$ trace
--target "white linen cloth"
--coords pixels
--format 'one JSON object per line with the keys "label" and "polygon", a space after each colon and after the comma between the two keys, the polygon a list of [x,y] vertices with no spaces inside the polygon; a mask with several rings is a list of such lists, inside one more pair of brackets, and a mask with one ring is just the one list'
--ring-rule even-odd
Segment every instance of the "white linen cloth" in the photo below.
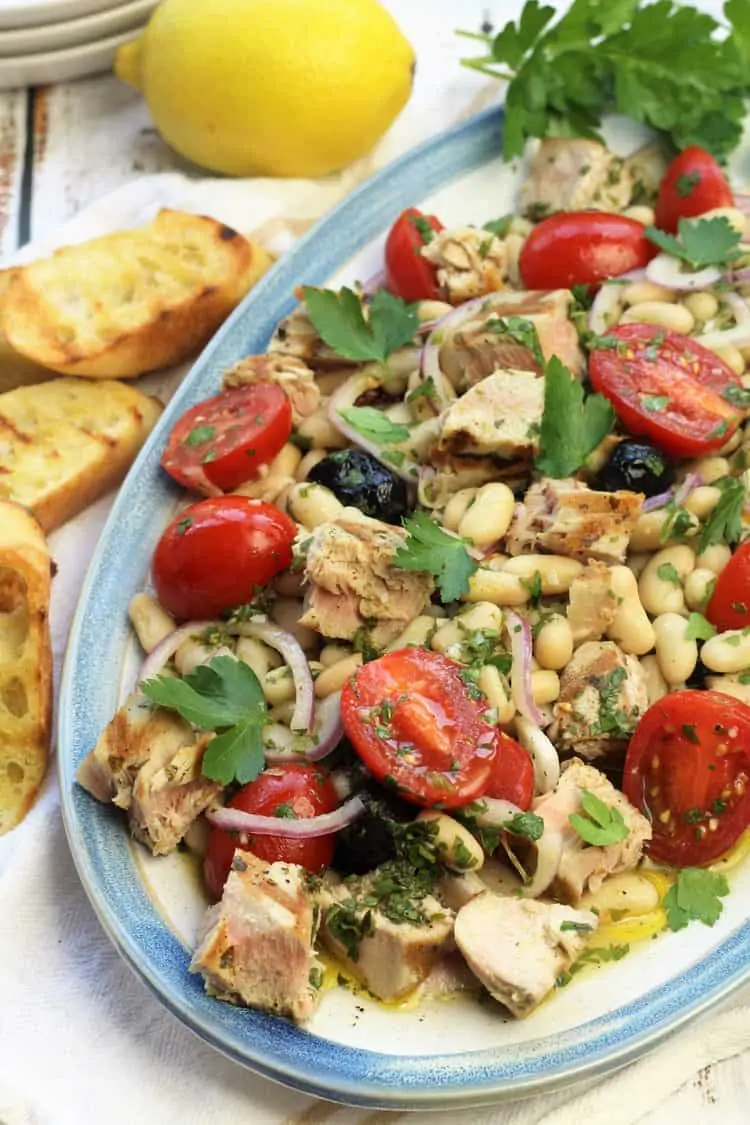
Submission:
{"label": "white linen cloth", "polygon": [[[400,1120],[402,1114],[348,1109],[313,1100],[250,1074],[201,1043],[169,1014],[124,965],[102,931],[78,881],[63,832],[53,762],[41,796],[21,826],[0,841],[0,1125],[160,1125],[171,1121],[186,1125],[324,1125],[372,1125]],[[427,136],[484,107],[500,95],[497,86],[457,66],[467,44],[452,35],[454,23],[477,30],[486,6],[473,0],[456,5],[449,0],[390,0],[389,5],[418,51],[419,62],[413,101],[375,153],[341,175],[318,182],[194,180],[171,174],[141,178],[111,194],[17,256],[27,260],[61,245],[146,221],[161,204],[205,212],[248,232],[258,229],[278,250],[371,171]],[[680,1120],[681,1125],[737,1125],[748,1120],[747,1095],[750,1070],[750,991],[734,999],[731,1008],[685,1031],[649,1057],[604,1082],[583,1084],[561,1093],[488,1109],[450,1113],[450,1125],[633,1125],[637,1120],[657,1125]],[[105,498],[51,537],[59,570],[54,582],[52,624],[57,672],[79,587],[112,498]],[[521,2],[487,3],[497,22],[518,14]],[[743,1053],[743,1063],[709,1076],[704,1068]],[[706,1097],[685,1086],[703,1071]],[[423,1125],[435,1115],[410,1114],[412,1125]],[[722,1086],[719,1103],[711,1091],[711,1081]],[[158,377],[150,382],[166,389],[169,381]]]}

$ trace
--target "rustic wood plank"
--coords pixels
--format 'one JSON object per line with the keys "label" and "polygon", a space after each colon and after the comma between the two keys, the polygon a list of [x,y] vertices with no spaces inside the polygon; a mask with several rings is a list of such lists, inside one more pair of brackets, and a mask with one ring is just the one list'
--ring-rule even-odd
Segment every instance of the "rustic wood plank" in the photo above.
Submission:
{"label": "rustic wood plank", "polygon": [[0,261],[12,253],[18,245],[24,158],[26,143],[26,124],[28,95],[24,89],[0,93]]}

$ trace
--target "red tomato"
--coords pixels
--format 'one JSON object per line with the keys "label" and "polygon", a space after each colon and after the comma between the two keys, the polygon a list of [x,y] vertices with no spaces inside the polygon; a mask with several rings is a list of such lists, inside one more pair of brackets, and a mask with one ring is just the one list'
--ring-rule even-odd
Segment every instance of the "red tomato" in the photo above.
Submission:
{"label": "red tomato", "polygon": [[653,837],[647,849],[653,859],[678,867],[709,864],[730,848],[750,823],[750,708],[736,699],[714,691],[687,691],[671,693],[650,707],[640,721],[631,740],[625,761],[623,791],[633,805],[643,810],[652,822]]}
{"label": "red tomato", "polygon": [[239,496],[229,496],[202,500],[181,512],[166,529],[157,546],[152,562],[152,574],[157,597],[166,610],[179,620],[216,617],[229,608],[250,601],[255,587],[263,587],[291,563],[296,526],[290,518],[271,505]]}
{"label": "red tomato", "polygon": [[[244,786],[228,803],[228,807],[263,816],[294,816],[305,819],[334,811],[339,802],[328,774],[310,765],[287,764],[268,768],[254,781]],[[298,864],[315,873],[330,865],[334,849],[334,835],[301,840],[280,836],[258,836],[241,845],[237,834],[213,826],[209,838],[204,863],[204,877],[209,892],[214,900],[220,898],[230,867],[235,848],[241,846],[269,863],[278,861]]]}
{"label": "red tomato", "polygon": [[409,208],[402,213],[392,227],[387,237],[385,249],[386,275],[386,288],[393,294],[407,301],[440,298],[440,290],[437,283],[436,268],[418,253],[431,237],[426,230],[441,231],[444,225],[433,215],[426,215],[414,208]]}
{"label": "red tomato", "polygon": [[267,383],[229,389],[189,409],[174,426],[161,462],[163,468],[183,486],[211,495],[210,484],[224,491],[231,491],[244,482],[257,476],[260,468],[272,460],[287,441],[292,428],[292,414],[289,399],[279,385]]}
{"label": "red tomato", "polygon": [[722,169],[710,153],[697,146],[691,146],[679,154],[670,164],[660,184],[655,213],[655,225],[665,231],[673,233],[677,231],[680,218],[688,218],[698,216],[715,208],[732,206],[734,202],[733,194]]}
{"label": "red tomato", "polygon": [[645,237],[643,225],[625,216],[593,211],[556,213],[539,223],[524,242],[519,259],[520,271],[526,288],[534,290],[565,288],[585,284],[595,285],[605,280],[644,266],[656,255],[658,249]]}
{"label": "red tomato", "polygon": [[507,800],[524,810],[530,808],[534,790],[534,770],[530,756],[516,741],[499,729],[496,733],[497,750],[488,785],[483,796]]}
{"label": "red tomato", "polygon": [[718,576],[706,610],[706,618],[721,631],[750,627],[750,540],[740,546]]}
{"label": "red tomato", "polygon": [[394,651],[362,666],[344,687],[340,703],[345,732],[362,760],[377,779],[396,789],[403,798],[419,805],[451,808],[466,804],[485,792],[496,753],[495,730],[483,718],[483,707],[470,697],[459,665],[440,654],[416,647]]}
{"label": "red tomato", "polygon": [[740,386],[740,380],[718,356],[693,340],[646,324],[626,324],[611,329],[606,335],[619,341],[621,345],[591,350],[588,374],[594,388],[609,398],[627,430],[633,435],[646,435],[670,455],[681,457],[700,456],[720,448],[736,430],[743,415],[721,395],[731,386]]}

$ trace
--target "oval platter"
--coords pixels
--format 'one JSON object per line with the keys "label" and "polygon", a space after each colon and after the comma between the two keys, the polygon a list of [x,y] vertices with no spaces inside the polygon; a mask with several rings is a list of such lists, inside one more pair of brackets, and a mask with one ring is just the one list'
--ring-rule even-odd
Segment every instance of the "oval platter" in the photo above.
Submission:
{"label": "oval platter", "polygon": [[136,656],[127,621],[127,602],[146,581],[150,557],[163,528],[184,497],[159,469],[159,455],[173,422],[187,407],[218,390],[222,371],[244,355],[263,351],[277,321],[293,307],[296,284],[340,284],[369,276],[381,266],[384,234],[402,208],[416,203],[440,214],[446,224],[482,223],[511,209],[520,174],[501,160],[502,114],[494,109],[432,140],[375,176],[323,220],[261,281],[204,352],[178,390],[119,494],[92,562],[71,631],[61,688],[58,759],[64,821],[81,880],[108,936],[143,981],[177,1018],[210,1044],[249,1069],[305,1092],[353,1105],[405,1109],[475,1106],[545,1091],[622,1066],[647,1051],[687,1021],[705,1012],[750,979],[750,929],[745,904],[750,894],[750,870],[735,872],[722,917],[712,929],[699,924],[636,947],[619,963],[588,969],[524,1022],[505,1020],[501,1009],[467,997],[427,1003],[413,1010],[390,1010],[341,988],[328,992],[311,1024],[305,1030],[266,1014],[218,1002],[204,994],[201,980],[186,971],[204,902],[194,874],[180,853],[156,861],[132,844],[117,809],[99,804],[74,784],[75,770],[116,708]]}

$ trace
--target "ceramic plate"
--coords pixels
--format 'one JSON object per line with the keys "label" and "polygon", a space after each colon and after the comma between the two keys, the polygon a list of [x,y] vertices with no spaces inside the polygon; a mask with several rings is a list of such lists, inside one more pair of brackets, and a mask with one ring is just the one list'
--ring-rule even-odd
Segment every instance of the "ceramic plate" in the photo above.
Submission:
{"label": "ceramic plate", "polygon": [[59,50],[30,54],[19,57],[0,58],[0,89],[42,85],[68,81],[111,70],[118,47],[138,36],[140,28],[135,27],[129,30],[105,39]]}
{"label": "ceramic plate", "polygon": [[0,28],[22,28],[74,19],[83,16],[120,6],[125,0],[0,0]]}
{"label": "ceramic plate", "polygon": [[633,948],[624,961],[587,970],[524,1022],[506,1021],[500,1008],[468,998],[426,1004],[415,1010],[389,1010],[341,988],[328,992],[311,1024],[304,1030],[269,1015],[217,1002],[204,994],[201,978],[187,974],[190,950],[204,904],[195,874],[181,853],[156,861],[131,844],[121,813],[98,803],[74,784],[74,771],[114,711],[138,660],[127,624],[127,604],[146,579],[151,553],[173,510],[186,499],[159,469],[159,455],[175,419],[189,406],[219,390],[221,372],[244,355],[263,351],[278,319],[292,309],[295,285],[350,282],[373,274],[381,264],[384,233],[403,207],[416,203],[439,214],[447,225],[484,222],[511,209],[519,175],[500,160],[502,117],[493,110],[428,143],[377,176],[338,207],[265,277],[210,345],[176,394],[120,493],[91,566],[72,629],[61,688],[58,759],[64,816],[70,844],[82,881],[108,935],[143,980],[181,1021],[218,1049],[249,1068],[304,1091],[352,1104],[396,1108],[443,1108],[482,1104],[548,1089],[625,1064],[750,979],[750,924],[746,919],[750,870],[738,873],[721,919],[712,930],[699,924]]}
{"label": "ceramic plate", "polygon": [[68,47],[89,44],[122,32],[139,28],[157,5],[158,0],[130,0],[114,8],[78,18],[31,27],[0,30],[0,57],[17,59],[21,56],[60,50]]}

